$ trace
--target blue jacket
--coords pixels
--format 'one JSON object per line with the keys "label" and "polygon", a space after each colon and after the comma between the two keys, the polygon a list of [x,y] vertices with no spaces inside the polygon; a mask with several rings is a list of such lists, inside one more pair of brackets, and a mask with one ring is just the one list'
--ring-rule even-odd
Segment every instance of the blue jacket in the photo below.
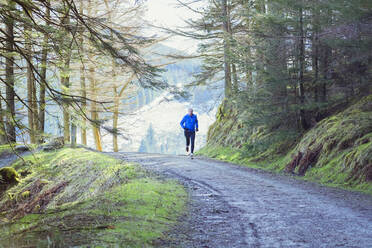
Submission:
{"label": "blue jacket", "polygon": [[195,126],[197,130],[198,128],[198,120],[196,115],[194,113],[191,117],[189,114],[186,114],[183,118],[180,124],[183,129],[186,129],[191,131],[195,131]]}

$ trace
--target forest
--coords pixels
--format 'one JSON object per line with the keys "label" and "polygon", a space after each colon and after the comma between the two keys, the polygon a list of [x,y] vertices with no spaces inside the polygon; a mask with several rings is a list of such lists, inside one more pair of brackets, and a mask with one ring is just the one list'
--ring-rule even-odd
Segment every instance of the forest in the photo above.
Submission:
{"label": "forest", "polygon": [[160,66],[145,60],[143,49],[155,44],[157,40],[143,36],[141,16],[144,10],[140,4],[124,1],[3,1],[1,5],[2,29],[1,41],[2,45],[1,76],[1,143],[11,143],[21,139],[26,143],[39,144],[48,138],[48,118],[60,118],[59,127],[63,128],[63,137],[66,142],[76,143],[77,127],[81,130],[79,143],[87,145],[87,129],[91,130],[97,150],[102,150],[100,131],[103,127],[102,122],[111,120],[110,126],[115,150],[118,131],[117,118],[126,110],[122,100],[131,98],[139,87],[162,89],[168,85],[156,78]]}
{"label": "forest", "polygon": [[175,30],[181,35],[185,35],[201,40],[199,52],[204,59],[201,71],[196,77],[195,83],[211,85],[220,80],[224,81],[225,97],[217,113],[217,121],[209,128],[207,144],[199,153],[205,155],[237,163],[280,172],[285,171],[327,184],[359,189],[370,192],[372,175],[371,130],[371,60],[372,40],[371,29],[372,21],[371,12],[372,6],[370,1],[293,1],[289,0],[267,1],[212,1],[207,4],[199,19],[189,21],[188,30]]}
{"label": "forest", "polygon": [[225,99],[247,112],[245,119],[253,125],[266,124],[273,128],[280,126],[302,130],[307,130],[332,113],[334,108],[341,108],[356,99],[369,95],[371,75],[371,1],[293,1],[289,0],[263,1],[212,1],[207,4],[199,20],[190,20],[188,30],[177,30],[180,34],[202,40],[199,51],[204,60],[202,70],[196,77],[195,83],[208,84],[224,80]]}
{"label": "forest", "polygon": [[[183,26],[162,26],[148,20],[147,12],[152,0],[0,0],[0,233],[0,247],[302,247],[317,247],[324,243],[335,248],[342,236],[347,247],[365,247],[372,240],[364,235],[372,230],[372,225],[364,222],[371,213],[372,168],[372,0],[160,0],[175,10],[184,11]],[[184,149],[184,134],[178,123],[190,106],[198,113],[201,131],[196,134],[197,150],[195,159],[179,155]],[[282,209],[299,210],[289,203],[299,199],[306,206],[300,222]],[[338,206],[350,209],[345,216],[354,224],[338,226],[342,221],[326,209],[339,210]],[[335,225],[326,227],[320,218],[311,226],[305,221],[319,215],[318,210]],[[295,221],[303,241],[285,228]],[[333,231],[338,234],[308,237],[304,233],[309,229],[314,233]],[[181,38],[198,47],[192,51],[185,51]],[[180,39],[174,48],[163,44],[173,39]],[[256,215],[269,216],[274,213],[274,217],[256,221]],[[278,201],[277,206],[259,205],[268,203],[272,200]],[[171,15],[165,11],[157,16]]]}

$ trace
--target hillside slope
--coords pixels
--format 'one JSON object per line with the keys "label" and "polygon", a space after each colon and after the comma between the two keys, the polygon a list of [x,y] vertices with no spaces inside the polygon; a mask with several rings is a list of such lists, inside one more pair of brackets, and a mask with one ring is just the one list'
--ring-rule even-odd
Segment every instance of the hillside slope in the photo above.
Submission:
{"label": "hillside slope", "polygon": [[372,94],[360,100],[343,111],[324,119],[313,128],[301,136],[295,132],[288,130],[268,130],[264,127],[251,127],[249,133],[242,128],[243,123],[239,120],[240,115],[236,112],[224,109],[229,106],[225,102],[217,113],[217,120],[209,130],[207,146],[200,150],[199,154],[223,160],[279,172],[286,172],[301,176],[308,180],[316,181],[326,185],[342,187],[372,193]]}

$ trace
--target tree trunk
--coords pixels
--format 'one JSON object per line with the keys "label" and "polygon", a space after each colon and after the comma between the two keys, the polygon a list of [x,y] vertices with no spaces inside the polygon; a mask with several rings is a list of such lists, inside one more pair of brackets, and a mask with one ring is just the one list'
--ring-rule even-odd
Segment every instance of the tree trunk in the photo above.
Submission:
{"label": "tree trunk", "polygon": [[[119,108],[119,103],[120,105],[119,97],[116,97],[115,99],[114,105],[113,118],[113,131],[114,129],[113,138],[113,148],[114,152],[118,152],[118,126]],[[118,95],[116,87],[114,87],[114,92],[115,96],[117,96]]]}
{"label": "tree trunk", "polygon": [[[45,111],[46,101],[45,97],[46,87],[46,79],[47,67],[48,45],[49,38],[48,34],[45,34],[44,36],[41,61],[40,81],[39,102],[38,120],[39,124],[38,125],[39,135],[40,135],[37,142],[42,143],[44,140],[42,136],[45,131]],[[46,20],[46,25],[48,25],[48,21],[50,18],[50,12],[49,8],[47,8],[45,17],[47,21]],[[49,6],[50,2],[47,0],[45,5]]]}
{"label": "tree trunk", "polygon": [[83,98],[81,102],[81,108],[83,112],[82,120],[81,135],[81,142],[83,145],[87,145],[87,122],[85,117],[87,108],[86,95],[87,97],[86,90],[85,73],[85,69],[83,65],[81,65],[80,70],[80,80],[81,94]]}
{"label": "tree trunk", "polygon": [[[87,95],[86,90],[86,82],[84,60],[85,53],[84,44],[83,31],[82,29],[79,38],[79,42],[81,45],[81,60],[82,60],[80,64],[80,84],[82,100],[81,101],[81,109],[83,112],[82,118],[81,133],[81,142],[83,145],[87,145],[87,130],[86,125],[87,127],[87,122],[85,117],[87,108],[87,103],[86,99]],[[83,14],[84,7],[83,0],[80,0],[80,15],[84,15]]]}
{"label": "tree trunk", "polygon": [[229,23],[229,19],[227,5],[227,0],[222,0],[222,14],[223,22],[224,42],[224,63],[225,83],[225,97],[227,98],[231,96],[232,90],[231,70],[230,53],[230,42]]}
{"label": "tree trunk", "polygon": [[[264,62],[265,60],[265,55],[263,49],[255,48],[254,48],[254,61],[255,59],[254,66],[253,85],[252,90],[253,88],[253,93],[254,99],[256,96],[256,92],[257,92],[260,85],[258,84],[262,84],[265,80],[264,78],[266,73],[266,66]],[[254,0],[254,6],[256,12],[265,15],[266,11],[265,4],[265,0],[256,0],[255,2]]]}
{"label": "tree trunk", "polygon": [[252,71],[250,63],[251,57],[251,46],[249,42],[247,45],[248,49],[245,55],[245,69],[246,85],[248,90],[252,85],[253,80],[252,75]]}
{"label": "tree trunk", "polygon": [[313,14],[313,33],[312,50],[313,54],[312,59],[312,64],[314,75],[314,79],[313,83],[314,89],[314,101],[317,102],[319,101],[318,85],[319,77],[319,27],[319,12],[317,4],[319,2],[315,1],[315,6]]}
{"label": "tree trunk", "polygon": [[[69,71],[70,67],[71,51],[71,47],[67,46],[63,48],[66,49],[65,54],[64,52],[65,56],[61,59],[64,61],[62,70],[61,71],[61,83],[64,88],[63,90],[65,93],[69,93],[70,81]],[[70,112],[69,103],[65,101],[70,99],[65,99],[63,103],[63,112],[64,134],[64,138],[65,142],[69,142],[71,137],[70,130]],[[70,24],[69,11],[67,8],[66,15],[63,19],[62,23],[65,27],[66,26]]]}
{"label": "tree trunk", "polygon": [[[69,104],[65,102],[63,102],[63,116],[64,134],[64,138],[65,142],[70,142],[70,121]],[[63,77],[61,83],[65,88],[67,88],[69,87],[69,83],[67,79],[68,78]],[[67,93],[66,89],[64,92]]]}
{"label": "tree trunk", "polygon": [[6,133],[5,126],[4,117],[3,110],[4,112],[2,105],[2,93],[0,90],[0,145],[6,143]]}
{"label": "tree trunk", "polygon": [[303,11],[302,6],[299,11],[299,18],[300,16],[299,25],[300,30],[299,34],[300,38],[299,39],[299,83],[298,81],[299,87],[300,111],[300,121],[302,128],[306,130],[308,127],[306,120],[305,112],[304,108],[305,100],[304,80],[305,60],[305,55],[304,34],[303,15]]}
{"label": "tree trunk", "polygon": [[[118,152],[118,120],[119,114],[120,100],[120,96],[117,89],[117,87],[114,83],[113,90],[114,99],[113,114],[113,150],[114,152]],[[116,78],[116,66],[114,58],[112,61],[112,76],[114,82]],[[108,11],[109,20],[110,24],[112,22],[112,18],[110,13],[110,9],[109,5],[108,0],[105,0],[105,4]],[[111,31],[111,36],[113,39],[113,34]],[[123,91],[125,88],[124,87],[123,85]],[[121,93],[123,92],[122,90]]]}
{"label": "tree trunk", "polygon": [[[91,111],[90,109],[91,115],[91,120],[93,121],[92,126],[93,124],[92,130],[93,128],[93,135],[95,143],[96,148],[98,151],[102,151],[102,147],[100,133],[99,118],[98,114],[97,103],[94,101],[97,99],[97,95],[95,78],[93,65],[90,65],[89,72],[90,85],[90,89],[92,93],[91,97],[93,101],[91,101]],[[92,61],[91,58],[90,61]]]}
{"label": "tree trunk", "polygon": [[[246,50],[244,50],[244,66],[246,82],[247,89],[251,89],[250,88],[252,85],[252,80],[253,82],[252,75],[252,68],[251,64],[252,56],[251,40],[251,37],[247,36],[246,39]],[[246,23],[245,25],[247,30],[251,30],[251,18],[250,13],[249,13],[246,18]],[[248,4],[248,2],[245,2],[245,4]]]}
{"label": "tree trunk", "polygon": [[[91,118],[93,122],[93,134],[96,148],[98,151],[102,151],[102,147],[100,133],[100,127],[98,121],[98,115],[97,104],[93,101],[92,100],[91,107]],[[94,84],[95,79],[93,79],[93,84],[92,82],[91,88],[95,87]],[[97,94],[96,93],[93,89],[93,94]]]}
{"label": "tree trunk", "polygon": [[[88,54],[90,63],[89,66],[89,78],[90,84],[91,98],[89,99],[92,99],[91,104],[91,120],[93,121],[93,125],[92,130],[96,148],[98,151],[102,151],[102,146],[101,141],[100,130],[99,117],[98,113],[97,104],[95,101],[97,98],[97,89],[95,75],[95,71],[92,63],[94,63],[94,56],[90,50]],[[92,16],[92,1],[90,0],[88,2],[88,16]]]}
{"label": "tree trunk", "polygon": [[239,87],[237,74],[236,67],[236,66],[233,62],[232,64],[232,70],[233,82],[233,86],[235,94],[237,91],[238,93]]}
{"label": "tree trunk", "polygon": [[71,146],[72,148],[76,148],[76,144],[77,128],[73,120],[71,123]]}
{"label": "tree trunk", "polygon": [[[320,88],[321,92],[321,93],[320,97],[322,102],[326,102],[327,100],[327,85],[329,78],[330,64],[332,53],[332,51],[330,47],[326,44],[322,44],[321,49],[322,56],[321,57],[321,64],[322,70],[321,68],[322,78],[322,83]],[[329,8],[326,12],[327,17],[326,24],[328,26],[332,25],[332,12]]]}
{"label": "tree trunk", "polygon": [[320,95],[322,103],[327,101],[327,83],[329,79],[330,58],[331,56],[331,48],[327,45],[326,44],[322,46],[322,59],[321,64],[322,68],[321,73],[322,71],[322,81],[320,89],[321,91],[321,95]]}
{"label": "tree trunk", "polygon": [[[11,53],[13,52],[14,38],[14,21],[12,17],[5,18],[6,32],[6,42],[5,47],[7,54],[5,64],[5,72],[6,94],[6,99],[7,111],[6,118],[7,142],[16,142],[15,119],[15,95],[14,88],[15,84],[14,75],[14,57]],[[8,0],[7,3],[11,8],[15,8],[15,4],[12,0]]]}
{"label": "tree trunk", "polygon": [[[122,97],[125,91],[135,76],[135,74],[132,74],[124,84],[119,93],[116,86],[115,85],[113,91],[115,98],[114,102],[113,121],[113,127],[114,131],[113,136],[113,146],[114,152],[118,152],[118,146],[117,142],[118,138],[118,120],[119,116],[120,100]],[[113,75],[116,76],[115,66],[114,68],[113,66]]]}
{"label": "tree trunk", "polygon": [[25,48],[27,55],[26,63],[27,65],[27,89],[28,111],[28,125],[30,142],[33,144],[37,143],[36,142],[36,138],[35,137],[36,133],[35,118],[35,103],[36,105],[34,94],[36,91],[34,90],[35,86],[35,81],[32,66],[32,49],[31,38],[30,38],[32,30],[26,24],[24,28],[25,36]]}

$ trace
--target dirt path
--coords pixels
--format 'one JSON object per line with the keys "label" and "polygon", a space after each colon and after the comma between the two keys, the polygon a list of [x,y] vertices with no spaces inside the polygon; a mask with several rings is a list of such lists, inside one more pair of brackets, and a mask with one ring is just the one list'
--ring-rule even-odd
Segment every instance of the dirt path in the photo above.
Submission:
{"label": "dirt path", "polygon": [[10,165],[17,160],[20,156],[23,157],[28,155],[32,153],[27,151],[25,152],[19,152],[17,157],[17,155],[13,153],[1,156],[0,157],[0,168],[5,167]]}
{"label": "dirt path", "polygon": [[188,187],[191,196],[190,213],[184,220],[182,225],[175,230],[174,245],[184,247],[332,247],[372,247],[372,197],[367,195],[329,188],[283,176],[274,175],[269,173],[206,159],[199,158],[192,160],[185,157],[166,155],[131,153],[125,154],[111,154],[125,160],[138,162],[151,170],[166,176],[176,178]]}

